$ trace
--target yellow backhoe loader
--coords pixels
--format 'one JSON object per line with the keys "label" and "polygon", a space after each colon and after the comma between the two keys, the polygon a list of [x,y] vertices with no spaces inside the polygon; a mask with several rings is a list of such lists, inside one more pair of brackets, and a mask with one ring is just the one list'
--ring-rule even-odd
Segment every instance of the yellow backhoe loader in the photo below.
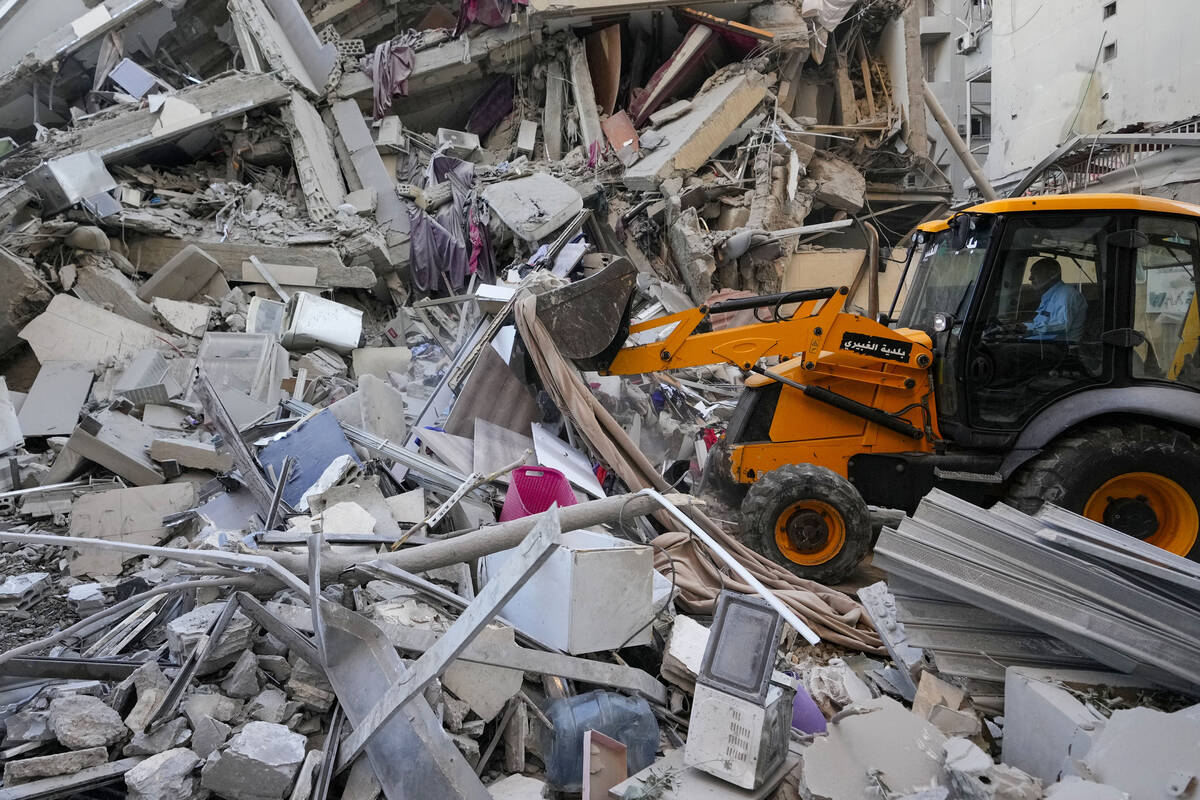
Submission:
{"label": "yellow backhoe loader", "polygon": [[[724,362],[746,371],[745,388],[725,435],[728,479],[749,487],[741,507],[741,536],[749,545],[803,577],[836,583],[852,571],[872,544],[868,504],[910,511],[934,485],[983,505],[1001,499],[1029,512],[1050,501],[1182,556],[1200,559],[1200,324],[1195,266],[1200,260],[1200,206],[1141,196],[1092,194],[1019,198],[987,202],[918,229],[900,284],[908,293],[896,320],[848,312],[848,289],[836,287],[725,301],[629,325],[636,270],[622,258],[590,278],[539,298],[539,314],[566,356],[610,374],[636,374]],[[712,314],[753,308],[758,323],[714,331],[707,322]]]}

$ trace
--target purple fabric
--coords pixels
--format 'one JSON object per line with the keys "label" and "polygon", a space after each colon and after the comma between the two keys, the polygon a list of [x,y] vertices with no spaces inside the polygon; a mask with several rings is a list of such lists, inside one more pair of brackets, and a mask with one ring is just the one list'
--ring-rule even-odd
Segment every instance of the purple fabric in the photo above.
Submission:
{"label": "purple fabric", "polygon": [[820,709],[802,685],[797,687],[794,700],[791,727],[807,734],[825,733],[827,729],[827,722]]}
{"label": "purple fabric", "polygon": [[453,200],[439,208],[434,216],[410,206],[410,257],[413,282],[424,292],[457,291],[465,288],[469,274],[479,272],[483,281],[492,282],[495,278],[495,263],[485,223],[476,205],[474,164],[450,156],[439,155],[430,160],[426,183],[450,182]]}
{"label": "purple fabric", "polygon": [[371,57],[363,59],[363,69],[373,82],[373,117],[377,120],[385,116],[392,106],[393,97],[407,95],[407,80],[413,69],[415,57],[413,48],[393,38],[377,45]]}
{"label": "purple fabric", "polygon": [[[434,293],[446,288],[446,282],[450,283],[450,289],[461,288],[468,265],[468,250],[460,234],[443,227],[433,216],[409,204],[410,236],[410,267],[413,284],[422,292]],[[459,276],[458,282],[453,279],[455,275]]]}
{"label": "purple fabric", "polygon": [[471,109],[466,127],[467,131],[483,138],[514,110],[514,83],[510,76],[505,75],[497,78],[477,99]]}
{"label": "purple fabric", "polygon": [[[513,4],[512,0],[462,0],[458,22],[453,35],[457,39],[473,23],[478,22],[486,27],[493,28],[502,27],[508,24],[508,20],[511,14]],[[526,5],[522,0],[517,0],[518,4]]]}

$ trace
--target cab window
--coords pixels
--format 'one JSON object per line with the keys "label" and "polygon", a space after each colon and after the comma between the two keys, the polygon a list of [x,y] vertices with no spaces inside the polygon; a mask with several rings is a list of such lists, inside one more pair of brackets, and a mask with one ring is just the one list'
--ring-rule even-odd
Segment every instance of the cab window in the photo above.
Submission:
{"label": "cab window", "polygon": [[1079,387],[1100,382],[1104,370],[1102,335],[1104,328],[1110,254],[1106,239],[1112,220],[1111,215],[1039,214],[1010,218],[978,316],[967,361],[967,382],[974,424],[984,428],[1015,429],[1043,407]]}
{"label": "cab window", "polygon": [[1135,379],[1176,382],[1200,389],[1200,312],[1197,308],[1197,283],[1195,266],[1200,257],[1200,239],[1195,221],[1182,218],[1145,216],[1138,219],[1137,229],[1146,236],[1147,243],[1137,249],[1137,264],[1133,302],[1133,327],[1144,340],[1132,350],[1131,374]]}

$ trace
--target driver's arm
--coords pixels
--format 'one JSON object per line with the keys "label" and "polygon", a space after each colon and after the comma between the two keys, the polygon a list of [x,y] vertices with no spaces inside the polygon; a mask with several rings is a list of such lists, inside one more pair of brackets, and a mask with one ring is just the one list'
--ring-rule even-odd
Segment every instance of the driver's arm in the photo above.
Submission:
{"label": "driver's arm", "polygon": [[1064,297],[1058,292],[1054,292],[1043,298],[1035,315],[1031,321],[1024,323],[1029,335],[1041,338],[1058,338],[1064,336],[1070,327],[1070,311]]}

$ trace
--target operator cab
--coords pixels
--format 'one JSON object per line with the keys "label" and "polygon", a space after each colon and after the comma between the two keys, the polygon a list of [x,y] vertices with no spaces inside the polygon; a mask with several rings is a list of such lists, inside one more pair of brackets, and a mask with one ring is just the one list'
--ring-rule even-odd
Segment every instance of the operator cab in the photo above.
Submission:
{"label": "operator cab", "polygon": [[1099,195],[1066,195],[997,201],[976,206],[948,220],[921,226],[910,252],[911,287],[897,324],[929,333],[937,353],[934,382],[940,428],[944,436],[962,446],[987,450],[1007,448],[1038,412],[1072,394],[1091,388],[1148,381],[1200,386],[1197,343],[1195,264],[1200,257],[1200,231],[1190,206],[1151,198]]}

